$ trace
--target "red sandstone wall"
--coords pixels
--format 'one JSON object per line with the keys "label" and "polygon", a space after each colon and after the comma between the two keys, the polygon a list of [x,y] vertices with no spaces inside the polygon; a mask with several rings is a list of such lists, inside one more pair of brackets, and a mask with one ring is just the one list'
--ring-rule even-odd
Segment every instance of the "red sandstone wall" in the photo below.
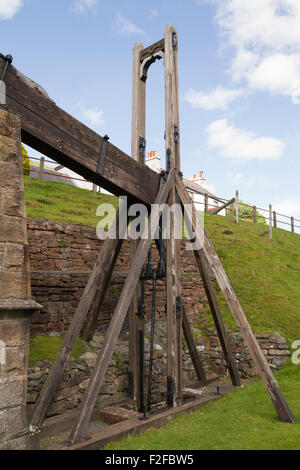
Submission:
{"label": "red sandstone wall", "polygon": [[[32,331],[41,332],[62,331],[68,328],[90,273],[103,242],[97,238],[95,230],[88,227],[29,219],[27,222],[28,228],[29,250],[31,269],[32,298],[44,306],[44,310],[32,315]],[[189,315],[198,315],[201,308],[207,305],[205,293],[194,262],[193,253],[185,250],[183,241],[181,253],[182,279],[182,298]],[[129,241],[124,241],[117,263],[116,268],[111,280],[106,297],[99,316],[99,324],[104,325],[108,323],[118,299],[129,268]],[[165,281],[157,281],[157,315],[165,316]],[[151,303],[151,283],[148,283],[146,290],[146,310],[150,313]],[[154,260],[157,261],[159,255],[154,247]]]}

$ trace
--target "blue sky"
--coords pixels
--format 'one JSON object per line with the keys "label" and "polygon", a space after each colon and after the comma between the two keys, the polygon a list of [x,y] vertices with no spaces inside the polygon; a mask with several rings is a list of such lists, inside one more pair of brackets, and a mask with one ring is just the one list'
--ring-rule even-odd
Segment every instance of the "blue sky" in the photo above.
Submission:
{"label": "blue sky", "polygon": [[[300,100],[300,2],[293,0],[165,0],[158,1],[121,0],[0,0],[0,52],[13,55],[15,66],[43,86],[57,104],[101,134],[109,134],[111,142],[130,153],[132,47],[137,40],[146,46],[162,38],[164,28],[169,22],[177,28],[179,39],[179,62],[182,170],[187,178],[203,169],[208,184],[222,197],[232,197],[237,188],[243,201],[266,207],[271,202],[280,212],[300,218],[299,170],[300,160],[299,104]],[[147,151],[156,149],[164,156],[164,100],[163,63],[157,62],[150,70],[147,86]]]}

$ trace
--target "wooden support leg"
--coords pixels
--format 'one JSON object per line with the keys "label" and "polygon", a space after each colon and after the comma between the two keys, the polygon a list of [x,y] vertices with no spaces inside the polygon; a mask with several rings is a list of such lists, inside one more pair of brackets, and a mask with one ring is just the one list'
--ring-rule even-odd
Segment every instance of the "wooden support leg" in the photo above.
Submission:
{"label": "wooden support leg", "polygon": [[[204,228],[199,225],[196,227],[193,219],[188,212],[189,221],[192,226],[194,231],[196,230],[196,238],[200,243],[204,234],[204,240],[203,253],[208,263],[211,267],[222,292],[227,303],[238,326],[246,344],[249,352],[254,362],[256,370],[264,383],[276,410],[281,420],[285,422],[295,423],[295,419],[289,407],[281,393],[267,361],[253,333],[246,317],[221,263],[212,245],[205,232],[201,233]],[[176,185],[179,196],[181,200],[182,204],[193,204],[180,178],[176,174]],[[195,206],[193,206],[195,216],[197,217]]]}
{"label": "wooden support leg", "polygon": [[206,382],[206,378],[205,371],[199,356],[194,340],[193,336],[185,310],[185,308],[182,304],[183,324],[183,331],[185,338],[194,367],[198,380],[204,384]]}
{"label": "wooden support leg", "polygon": [[[41,424],[51,400],[64,371],[64,368],[73,349],[75,342],[79,336],[82,328],[95,296],[99,299],[103,300],[106,289],[115,263],[122,244],[122,239],[111,239],[107,238],[104,243],[79,303],[71,324],[68,330],[62,347],[50,373],[47,380],[44,385],[37,402],[34,411],[31,425],[38,426]],[[118,230],[118,214],[116,226]]]}
{"label": "wooden support leg", "polygon": [[[133,52],[132,89],[132,117],[131,154],[132,158],[142,164],[144,164],[146,145],[145,137],[146,107],[146,80],[141,80],[140,75],[140,66],[141,68],[140,58],[141,52],[144,48],[142,43],[138,42],[134,45]],[[140,409],[140,386],[141,356],[140,351],[144,348],[144,344],[140,344],[144,337],[144,319],[137,316],[138,308],[138,302],[141,295],[141,281],[139,280],[137,287],[130,306],[128,314],[129,322],[129,369],[128,373],[129,389],[129,394],[133,401],[136,409]],[[130,240],[130,257],[132,263],[134,260],[138,245],[138,240]]]}
{"label": "wooden support leg", "polygon": [[203,282],[206,293],[209,303],[211,311],[224,355],[231,379],[233,386],[240,386],[241,384],[239,376],[236,365],[233,358],[225,328],[219,308],[213,286],[208,274],[205,264],[203,252],[202,250],[195,250],[194,253],[195,257]]}
{"label": "wooden support leg", "polygon": [[[174,239],[175,222],[175,214],[171,210],[170,215],[170,237],[166,242],[167,264],[167,403],[169,407],[178,406],[182,403],[182,354],[181,335],[182,329],[181,306],[180,267],[180,246],[177,240]],[[175,186],[174,181],[170,191],[169,202],[170,207],[176,202]]]}
{"label": "wooden support leg", "polygon": [[170,183],[173,179],[173,171],[172,171],[167,182],[161,185],[149,220],[149,225],[143,233],[134,259],[114,313],[109,326],[102,349],[99,354],[97,362],[92,374],[81,404],[78,417],[76,419],[69,438],[69,443],[73,444],[85,438],[88,433],[88,429],[93,410],[110,360],[124,321],[126,315],[137,285],[143,265],[152,242],[151,237],[151,225],[154,231],[159,223],[160,210],[159,206],[167,201],[170,189]]}

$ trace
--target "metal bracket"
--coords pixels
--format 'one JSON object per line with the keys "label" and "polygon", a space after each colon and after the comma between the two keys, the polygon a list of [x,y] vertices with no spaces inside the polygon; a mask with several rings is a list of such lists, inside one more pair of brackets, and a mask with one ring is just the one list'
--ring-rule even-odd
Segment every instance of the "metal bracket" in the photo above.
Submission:
{"label": "metal bracket", "polygon": [[6,86],[4,80],[7,70],[9,66],[12,62],[13,61],[13,57],[10,55],[4,56],[4,55],[0,53],[1,60],[2,59],[6,61],[5,65],[0,81],[0,107],[4,109],[6,109]]}
{"label": "metal bracket", "polygon": [[177,296],[176,299],[176,318],[180,320],[182,317],[182,309],[181,300],[181,296]]}
{"label": "metal bracket", "polygon": [[174,52],[177,48],[178,43],[177,38],[177,34],[174,30],[172,33],[172,45]]}
{"label": "metal bracket", "polygon": [[161,50],[148,57],[146,57],[143,61],[140,66],[140,79],[144,81],[146,81],[146,80],[148,76],[148,71],[150,67],[156,60],[160,60],[164,58],[164,52]]}
{"label": "metal bracket", "polygon": [[144,318],[145,316],[146,311],[145,310],[145,306],[144,302],[142,298],[138,298],[138,310],[137,314],[139,318]]}
{"label": "metal bracket", "polygon": [[103,139],[100,156],[99,158],[97,172],[101,175],[103,171],[106,154],[107,145],[109,138],[108,134],[103,137]]}
{"label": "metal bracket", "polygon": [[145,138],[140,136],[139,139],[139,155],[142,161],[142,164],[145,164],[146,148],[146,140]]}
{"label": "metal bracket", "polygon": [[168,376],[167,379],[167,406],[169,407],[173,407],[174,396],[175,390],[175,385],[174,380],[172,377]]}
{"label": "metal bracket", "polygon": [[179,128],[177,125],[174,125],[174,138],[175,144],[178,144],[179,143],[179,139],[180,135]]}

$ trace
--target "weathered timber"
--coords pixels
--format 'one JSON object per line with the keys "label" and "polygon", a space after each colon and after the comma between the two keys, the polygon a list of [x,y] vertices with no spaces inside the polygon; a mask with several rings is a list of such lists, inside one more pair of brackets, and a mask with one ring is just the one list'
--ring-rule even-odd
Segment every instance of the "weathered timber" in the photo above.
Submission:
{"label": "weathered timber", "polygon": [[162,184],[156,199],[151,214],[148,225],[145,229],[136,252],[135,258],[131,265],[130,269],[106,334],[105,341],[99,355],[81,404],[79,412],[79,416],[72,429],[69,439],[69,444],[73,444],[87,437],[88,429],[91,417],[105,374],[126,315],[137,285],[144,262],[151,244],[151,225],[154,231],[159,222],[160,214],[160,205],[165,203],[168,197],[173,176],[173,172],[171,172],[166,183]]}
{"label": "weathered timber", "polygon": [[[134,160],[142,164],[144,159],[144,150],[140,145],[141,139],[145,139],[146,117],[146,82],[140,79],[140,55],[144,48],[143,43],[137,42],[133,49],[132,86],[132,119],[131,142],[131,155]],[[129,394],[133,401],[136,409],[140,409],[141,399],[141,394],[139,393],[140,377],[142,369],[142,358],[140,352],[144,348],[144,344],[140,345],[140,341],[144,338],[144,319],[137,315],[138,309],[138,300],[141,296],[141,281],[139,280],[128,312],[129,318]],[[130,240],[130,259],[133,263],[139,242],[139,240]]]}
{"label": "weathered timber", "polygon": [[235,362],[230,348],[228,339],[222,317],[219,309],[217,300],[213,286],[208,274],[203,254],[203,250],[195,250],[194,255],[200,272],[207,297],[215,325],[219,338],[224,356],[231,379],[233,386],[240,386],[241,384],[239,376]]}
{"label": "weathered timber", "polygon": [[[181,304],[180,265],[180,241],[175,239],[175,232],[176,216],[173,210],[170,213],[170,237],[166,241],[167,275],[167,389],[168,387],[167,400],[168,406],[179,406],[182,402],[182,349],[181,345],[182,329],[182,320],[180,308]],[[172,169],[180,170],[180,141],[179,108],[178,65],[177,33],[172,25],[167,25],[164,32],[165,38],[165,122],[166,136],[165,140],[166,154],[170,154],[170,165]],[[176,197],[175,180],[173,176],[168,203],[171,208],[177,201]]]}
{"label": "weathered timber", "polygon": [[[41,424],[54,393],[61,378],[68,359],[73,349],[75,342],[79,336],[83,325],[86,319],[91,306],[95,298],[99,299],[98,308],[103,298],[115,263],[122,244],[122,238],[111,239],[107,238],[104,243],[78,305],[71,324],[66,334],[64,342],[56,360],[40,394],[33,413],[31,425],[38,426]],[[116,226],[118,227],[118,220]]]}
{"label": "weathered timber", "polygon": [[[102,146],[103,138],[60,108],[49,98],[47,94],[37,83],[33,82],[12,66],[8,70],[5,78],[7,90],[7,104],[10,111],[20,116],[22,129],[22,141],[26,144],[50,158],[71,169],[86,179],[116,195],[128,195],[131,199],[149,204],[153,203],[158,192],[160,179],[158,174],[131,158],[111,143],[107,143],[107,148],[102,175],[97,173],[98,163]],[[0,76],[5,62],[0,58]]]}
{"label": "weathered timber", "polygon": [[[295,423],[295,419],[289,407],[280,391],[276,380],[273,375],[269,365],[253,333],[246,317],[221,263],[217,254],[202,225],[198,223],[196,228],[194,217],[198,217],[195,207],[193,205],[193,217],[187,212],[188,217],[190,217],[190,223],[194,231],[196,230],[196,239],[201,242],[203,239],[203,252],[206,260],[211,267],[221,290],[233,316],[239,328],[255,366],[257,374],[259,375],[264,383],[280,419],[285,422]],[[179,196],[181,200],[182,204],[193,204],[186,189],[176,174],[176,185]]]}
{"label": "weathered timber", "polygon": [[190,355],[198,380],[203,384],[206,383],[206,378],[205,371],[200,359],[193,336],[185,309],[185,308],[182,304],[183,326],[183,331]]}
{"label": "weathered timber", "polygon": [[225,203],[221,206],[216,209],[215,209],[211,211],[210,212],[214,214],[218,214],[221,211],[226,208],[231,204],[234,203],[235,199],[236,198],[232,198],[232,199]]}
{"label": "weathered timber", "polygon": [[165,41],[166,40],[162,39],[160,40],[146,48],[143,48],[140,53],[140,62],[142,63],[145,59],[149,58],[154,55],[154,54],[159,52],[162,51],[164,52],[165,45]]}

